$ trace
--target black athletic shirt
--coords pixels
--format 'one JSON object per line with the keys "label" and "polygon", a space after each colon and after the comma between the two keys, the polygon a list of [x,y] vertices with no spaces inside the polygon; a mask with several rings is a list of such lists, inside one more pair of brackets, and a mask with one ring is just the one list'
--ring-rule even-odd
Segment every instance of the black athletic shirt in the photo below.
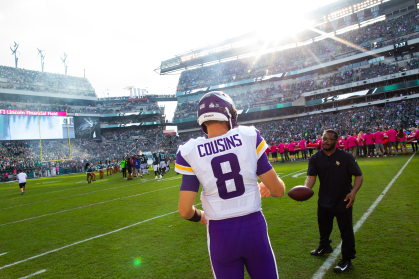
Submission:
{"label": "black athletic shirt", "polygon": [[331,156],[326,155],[322,149],[310,158],[307,175],[310,176],[318,176],[320,181],[318,206],[328,209],[339,211],[345,210],[346,206],[349,201],[344,202],[345,197],[352,189],[352,176],[361,176],[362,173],[353,155],[338,148]]}

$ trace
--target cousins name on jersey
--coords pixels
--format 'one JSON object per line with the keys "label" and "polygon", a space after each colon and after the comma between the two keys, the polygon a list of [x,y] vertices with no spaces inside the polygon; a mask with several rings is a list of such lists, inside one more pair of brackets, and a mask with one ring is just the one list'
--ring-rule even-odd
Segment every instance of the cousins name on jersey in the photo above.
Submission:
{"label": "cousins name on jersey", "polygon": [[217,154],[238,147],[242,145],[242,142],[238,134],[235,134],[235,135],[218,139],[207,143],[198,145],[197,147],[200,158],[201,157],[210,156],[208,155]]}

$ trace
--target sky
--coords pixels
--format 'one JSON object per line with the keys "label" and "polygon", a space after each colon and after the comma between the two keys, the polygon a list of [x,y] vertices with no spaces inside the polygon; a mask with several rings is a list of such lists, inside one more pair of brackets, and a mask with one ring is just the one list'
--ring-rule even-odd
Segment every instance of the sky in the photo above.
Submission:
{"label": "sky", "polygon": [[[158,75],[153,70],[159,66],[161,61],[172,58],[178,54],[200,47],[244,34],[254,30],[271,30],[280,35],[292,22],[300,22],[304,20],[304,12],[337,0],[266,1],[259,3],[252,1],[131,1],[122,0],[116,1],[104,1],[74,0],[70,1],[52,0],[0,0],[0,23],[1,29],[0,52],[0,65],[14,66],[14,58],[10,49],[14,41],[19,44],[18,53],[19,61],[17,67],[41,71],[41,61],[37,48],[45,51],[45,64],[44,71],[64,74],[64,66],[60,58],[67,52],[68,75],[83,77],[84,70],[98,97],[104,97],[108,92],[110,96],[126,96],[130,93],[122,88],[129,86],[147,89],[150,94],[175,94],[179,75]],[[176,104],[164,102],[167,108],[167,114],[171,119]]]}

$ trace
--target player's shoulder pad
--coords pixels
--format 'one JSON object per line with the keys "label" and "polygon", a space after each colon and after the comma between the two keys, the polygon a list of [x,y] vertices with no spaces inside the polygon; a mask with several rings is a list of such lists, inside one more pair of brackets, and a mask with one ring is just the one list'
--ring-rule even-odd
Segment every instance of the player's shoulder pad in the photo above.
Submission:
{"label": "player's shoulder pad", "polygon": [[180,151],[182,155],[185,155],[191,152],[195,145],[195,139],[190,139],[183,144],[179,146],[178,152]]}
{"label": "player's shoulder pad", "polygon": [[248,136],[256,136],[256,128],[253,126],[243,126],[241,125],[236,128],[239,130],[240,134],[241,133]]}

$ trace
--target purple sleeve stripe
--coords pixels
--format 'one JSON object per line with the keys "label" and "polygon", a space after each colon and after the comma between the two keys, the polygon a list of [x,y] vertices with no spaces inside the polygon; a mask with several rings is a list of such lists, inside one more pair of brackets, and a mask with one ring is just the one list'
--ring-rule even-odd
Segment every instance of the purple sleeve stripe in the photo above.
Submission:
{"label": "purple sleeve stripe", "polygon": [[176,164],[186,167],[190,167],[189,168],[191,167],[189,163],[182,157],[181,152],[182,151],[179,151],[176,158]]}
{"label": "purple sleeve stripe", "polygon": [[258,148],[258,147],[263,140],[263,139],[260,135],[259,131],[256,129],[255,130],[257,135],[256,138],[256,148]]}
{"label": "purple sleeve stripe", "polygon": [[183,175],[181,184],[180,191],[189,191],[198,192],[199,188],[199,181],[195,175]]}
{"label": "purple sleeve stripe", "polygon": [[270,163],[267,155],[265,154],[267,153],[263,153],[261,157],[258,160],[257,164],[257,168],[256,173],[258,176],[263,174],[267,172],[272,169],[272,167]]}

